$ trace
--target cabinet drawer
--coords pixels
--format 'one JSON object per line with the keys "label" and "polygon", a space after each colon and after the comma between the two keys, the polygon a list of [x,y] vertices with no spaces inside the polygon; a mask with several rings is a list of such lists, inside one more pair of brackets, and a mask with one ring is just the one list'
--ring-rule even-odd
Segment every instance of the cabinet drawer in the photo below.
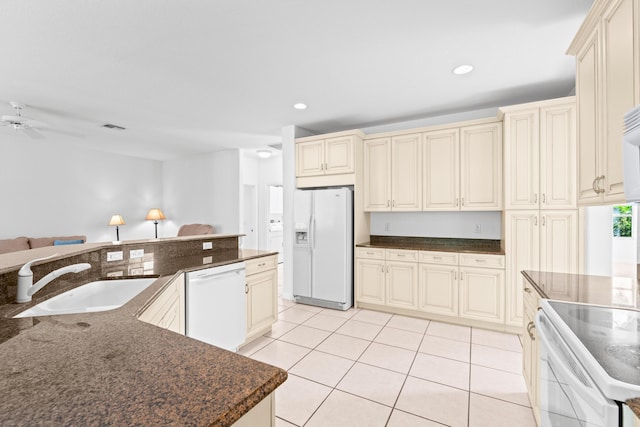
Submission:
{"label": "cabinet drawer", "polygon": [[479,267],[496,268],[505,269],[505,259],[504,255],[493,255],[481,254],[465,253],[460,255],[460,266],[468,266]]}
{"label": "cabinet drawer", "polygon": [[412,262],[418,262],[418,251],[410,250],[390,249],[386,249],[386,259],[389,260],[401,261]]}
{"label": "cabinet drawer", "polygon": [[422,263],[438,264],[447,265],[458,265],[459,261],[458,253],[450,252],[420,251],[419,256],[419,262]]}
{"label": "cabinet drawer", "polygon": [[385,249],[381,248],[369,248],[358,247],[356,250],[356,257],[360,258],[381,259],[385,259]]}
{"label": "cabinet drawer", "polygon": [[245,262],[245,274],[246,276],[259,273],[267,270],[277,268],[277,255],[272,255],[270,256],[262,257],[258,258],[250,259]]}

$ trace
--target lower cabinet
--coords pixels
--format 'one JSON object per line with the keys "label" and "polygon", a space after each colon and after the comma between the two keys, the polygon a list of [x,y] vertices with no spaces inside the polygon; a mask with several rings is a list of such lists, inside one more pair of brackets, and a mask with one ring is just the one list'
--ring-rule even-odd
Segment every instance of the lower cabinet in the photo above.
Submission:
{"label": "lower cabinet", "polygon": [[275,393],[272,392],[232,425],[234,427],[275,427]]}
{"label": "lower cabinet", "polygon": [[541,297],[525,278],[521,278],[524,297],[524,318],[522,335],[523,355],[523,375],[527,388],[534,416],[539,426],[540,424],[539,401],[539,345],[536,337],[534,320]]}
{"label": "lower cabinet", "polygon": [[454,320],[458,323],[476,324],[480,322],[505,325],[505,264],[503,255],[458,253],[374,248],[356,248],[356,300],[358,304],[400,313],[444,320]]}
{"label": "lower cabinet", "polygon": [[185,277],[183,273],[176,277],[167,286],[159,296],[143,311],[139,318],[141,320],[155,325],[184,335],[186,333],[185,324],[186,315],[185,308]]}
{"label": "lower cabinet", "polygon": [[246,280],[245,293],[247,294],[246,303],[246,323],[247,327],[245,344],[260,336],[271,329],[271,327],[277,320],[277,255],[253,259],[246,261]]}

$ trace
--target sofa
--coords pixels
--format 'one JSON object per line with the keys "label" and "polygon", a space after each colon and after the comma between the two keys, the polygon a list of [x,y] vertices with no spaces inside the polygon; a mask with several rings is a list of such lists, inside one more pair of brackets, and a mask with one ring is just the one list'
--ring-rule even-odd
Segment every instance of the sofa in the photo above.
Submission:
{"label": "sofa", "polygon": [[86,236],[82,235],[75,236],[46,237],[36,238],[22,236],[12,239],[0,239],[0,254],[12,252],[32,249],[49,246],[54,246],[74,244],[80,244],[86,242]]}

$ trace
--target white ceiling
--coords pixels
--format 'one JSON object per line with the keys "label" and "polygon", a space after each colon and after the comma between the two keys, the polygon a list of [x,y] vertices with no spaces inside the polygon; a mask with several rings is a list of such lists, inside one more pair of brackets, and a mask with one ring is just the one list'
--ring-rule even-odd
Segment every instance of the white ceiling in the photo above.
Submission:
{"label": "white ceiling", "polygon": [[[233,147],[256,148],[280,142],[281,127],[292,124],[322,133],[569,95],[574,85],[574,58],[564,54],[593,0],[127,0],[0,0],[0,39],[3,43],[0,64],[0,114],[13,114],[9,100],[28,104],[22,114],[49,124],[50,129],[42,132],[48,142],[67,148],[77,145],[153,159],[165,159]],[[24,134],[5,127],[0,129],[0,144],[32,141]],[[462,63],[474,64],[474,73],[455,77],[450,70]],[[105,122],[127,127],[126,131],[107,130],[101,127]],[[309,104],[304,112],[291,108],[296,101]]]}

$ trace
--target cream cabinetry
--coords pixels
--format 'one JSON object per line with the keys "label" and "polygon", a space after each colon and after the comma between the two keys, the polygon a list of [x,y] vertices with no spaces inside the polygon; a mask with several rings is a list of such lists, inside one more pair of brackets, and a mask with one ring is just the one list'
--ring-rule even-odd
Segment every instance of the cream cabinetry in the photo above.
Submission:
{"label": "cream cabinetry", "polygon": [[623,114],[640,102],[640,46],[639,40],[640,8],[639,0],[596,0],[568,50],[572,54],[576,56],[576,75],[578,158],[578,204],[583,205],[605,204],[624,201],[622,154]]}
{"label": "cream cabinetry", "polygon": [[[492,255],[472,255],[460,260],[460,302],[459,313],[460,317],[494,323],[504,323],[505,278],[504,263],[504,257]],[[483,265],[477,268],[476,265]],[[490,268],[495,266],[499,268]]]}
{"label": "cream cabinetry", "polygon": [[385,250],[378,248],[356,248],[356,258],[355,262],[356,266],[355,276],[357,285],[356,296],[356,300],[361,302],[377,304],[385,304],[386,296],[385,290],[386,286],[386,273]]}
{"label": "cream cabinetry", "polygon": [[459,128],[425,132],[422,152],[423,156],[423,210],[435,211],[440,210],[458,210],[460,206],[460,157]]}
{"label": "cream cabinetry", "polygon": [[501,114],[504,114],[504,135],[505,208],[509,210],[514,209],[567,209],[576,208],[576,150],[575,97],[558,99],[501,108]]}
{"label": "cream cabinetry", "polygon": [[539,345],[536,336],[534,320],[539,304],[540,296],[525,278],[520,278],[520,287],[524,296],[524,314],[522,340],[523,350],[523,375],[527,388],[534,416],[539,426],[540,424],[539,401]]}
{"label": "cream cabinetry", "polygon": [[507,299],[506,314],[506,324],[516,326],[521,325],[523,320],[523,296],[521,288],[521,270],[537,270],[555,272],[576,273],[578,269],[578,246],[577,242],[578,224],[578,210],[532,210],[530,211],[507,211],[505,215],[505,246],[507,266],[507,282],[506,295]]}
{"label": "cream cabinetry", "polygon": [[470,126],[460,127],[460,209],[476,211],[481,210],[502,210],[502,121],[493,123]]}
{"label": "cream cabinetry", "polygon": [[369,139],[364,142],[364,168],[365,180],[364,184],[365,198],[365,211],[415,211],[420,210],[422,205],[421,175],[422,169],[421,162],[422,134],[403,135],[386,138]]}
{"label": "cream cabinetry", "polygon": [[355,157],[355,146],[354,136],[345,136],[325,139],[300,142],[296,143],[297,173],[297,177],[350,173],[354,173]]}
{"label": "cream cabinetry", "polygon": [[186,316],[185,309],[185,278],[183,273],[174,278],[154,300],[144,310],[139,316],[139,319],[146,322],[177,333],[186,334],[185,325]]}
{"label": "cream cabinetry", "polygon": [[419,298],[418,309],[425,312],[450,316],[458,316],[458,306],[459,270],[458,266],[459,262],[457,253],[445,252],[425,252],[420,252],[418,299]]}
{"label": "cream cabinetry", "polygon": [[236,427],[276,427],[275,412],[275,393],[271,393],[245,414],[231,426]]}
{"label": "cream cabinetry", "polygon": [[246,303],[246,323],[247,327],[245,344],[270,330],[271,326],[277,321],[277,255],[270,256],[252,259],[246,261],[246,280],[245,293],[247,294]]}

